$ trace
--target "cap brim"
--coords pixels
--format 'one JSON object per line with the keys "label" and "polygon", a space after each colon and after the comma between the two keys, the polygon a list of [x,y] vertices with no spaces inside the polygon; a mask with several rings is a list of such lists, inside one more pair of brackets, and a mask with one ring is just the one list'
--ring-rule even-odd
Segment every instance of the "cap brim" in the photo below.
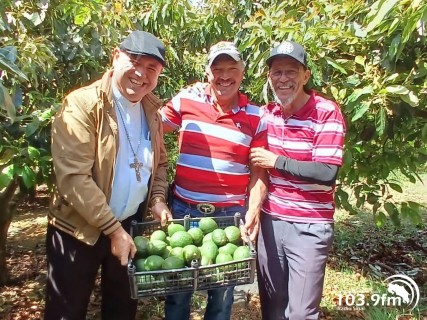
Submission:
{"label": "cap brim", "polygon": [[123,50],[131,54],[139,55],[144,56],[149,56],[153,58],[154,58],[161,63],[163,67],[166,66],[166,61],[160,57],[154,54],[146,53],[142,52],[138,52],[126,49],[127,48],[121,48],[121,50]]}
{"label": "cap brim", "polygon": [[222,55],[226,55],[230,57],[237,62],[241,60],[240,56],[236,54],[223,52],[219,52],[219,53],[212,55],[214,56],[209,57],[208,64],[208,66],[211,66],[214,61],[220,56]]}
{"label": "cap brim", "polygon": [[306,67],[306,63],[303,62],[296,58],[291,55],[287,54],[276,54],[272,56],[270,56],[266,61],[266,65],[267,63],[268,67],[272,67],[271,66],[272,61],[276,58],[283,57],[288,57],[293,59],[300,63],[305,67]]}

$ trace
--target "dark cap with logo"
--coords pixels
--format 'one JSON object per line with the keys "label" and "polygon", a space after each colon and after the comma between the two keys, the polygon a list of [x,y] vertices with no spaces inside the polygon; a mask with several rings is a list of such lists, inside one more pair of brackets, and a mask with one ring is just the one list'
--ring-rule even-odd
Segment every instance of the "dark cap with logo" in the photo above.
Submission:
{"label": "dark cap with logo", "polygon": [[305,67],[307,67],[307,55],[303,47],[299,44],[295,42],[291,41],[284,41],[277,46],[273,48],[270,52],[269,58],[265,61],[270,68],[272,62],[274,58],[281,57],[290,57],[296,60],[301,63]]}
{"label": "dark cap with logo", "polygon": [[120,44],[119,48],[131,54],[141,55],[145,55],[150,56],[156,59],[164,66],[166,65],[165,56],[165,48],[163,43],[156,37],[152,34],[148,32],[142,31],[136,30],[138,31],[132,31]]}

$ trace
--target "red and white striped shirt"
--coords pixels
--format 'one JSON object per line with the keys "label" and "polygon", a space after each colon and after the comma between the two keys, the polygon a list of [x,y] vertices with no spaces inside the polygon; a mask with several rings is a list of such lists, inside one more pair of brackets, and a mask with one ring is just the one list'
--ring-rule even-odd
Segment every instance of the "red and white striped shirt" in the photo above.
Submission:
{"label": "red and white striped shirt", "polygon": [[[303,161],[311,161],[342,166],[345,129],[345,123],[339,107],[333,102],[311,91],[309,99],[305,105],[294,114],[285,120],[282,115],[281,106],[275,103],[270,103],[264,107],[264,116],[267,122],[268,140],[269,150],[276,154]],[[268,197],[263,206],[263,211],[284,220],[298,222],[317,223],[332,222],[335,208],[334,201],[334,194],[335,186],[328,186],[302,180],[295,176],[277,171],[273,168],[269,170],[269,188]]]}
{"label": "red and white striped shirt", "polygon": [[219,114],[215,108],[208,84],[197,83],[184,89],[160,110],[164,123],[174,128],[179,128],[179,155],[176,166],[175,185],[175,195],[185,201],[191,203],[209,202],[219,206],[237,205],[244,205],[245,201],[250,174],[249,169],[249,150],[253,147],[267,147],[266,130],[266,124],[262,119],[261,108],[250,103],[246,95],[239,93],[238,107],[223,115]]}

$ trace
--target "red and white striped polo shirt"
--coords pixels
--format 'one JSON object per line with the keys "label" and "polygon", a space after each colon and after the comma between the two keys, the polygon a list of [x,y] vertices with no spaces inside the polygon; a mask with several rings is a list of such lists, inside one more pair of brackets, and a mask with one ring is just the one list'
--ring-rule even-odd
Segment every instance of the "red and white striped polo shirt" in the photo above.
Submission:
{"label": "red and white striped polo shirt", "polygon": [[239,105],[228,113],[221,115],[216,111],[208,84],[197,83],[184,89],[161,109],[162,121],[175,128],[179,128],[179,155],[176,166],[175,187],[175,195],[186,202],[195,203],[208,202],[220,206],[226,206],[235,204],[244,205],[249,181],[249,151],[251,147],[267,147],[266,130],[266,125],[261,116],[261,108],[250,103],[246,95],[239,93]]}
{"label": "red and white striped polo shirt", "polygon": [[[333,102],[311,91],[309,100],[301,109],[287,119],[283,118],[280,105],[272,102],[264,107],[264,116],[267,121],[268,141],[269,148],[273,153],[297,160],[318,162],[342,166],[345,124],[339,107]],[[263,211],[286,221],[317,223],[332,222],[335,208],[334,201],[334,194],[335,186],[327,186],[302,180],[292,175],[282,173],[274,169],[269,169],[269,188],[268,199],[264,202]]]}

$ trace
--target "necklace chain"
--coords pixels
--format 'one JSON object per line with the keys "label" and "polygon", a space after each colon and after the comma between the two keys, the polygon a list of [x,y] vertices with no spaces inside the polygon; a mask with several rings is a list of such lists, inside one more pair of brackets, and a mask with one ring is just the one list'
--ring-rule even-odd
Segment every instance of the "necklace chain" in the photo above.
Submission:
{"label": "necklace chain", "polygon": [[[117,107],[118,112],[122,121],[122,122],[126,135],[128,141],[132,152],[134,156],[134,162],[130,164],[130,168],[135,169],[136,178],[139,183],[141,180],[140,170],[143,166],[143,163],[139,162],[137,155],[139,148],[141,144],[143,133],[143,128],[142,113],[140,118],[141,120],[141,132],[136,151],[136,153],[131,142],[130,136],[126,127],[126,124],[121,110],[121,106],[119,102],[117,101],[116,97],[113,96],[114,101]],[[143,112],[142,110],[139,112]]]}

